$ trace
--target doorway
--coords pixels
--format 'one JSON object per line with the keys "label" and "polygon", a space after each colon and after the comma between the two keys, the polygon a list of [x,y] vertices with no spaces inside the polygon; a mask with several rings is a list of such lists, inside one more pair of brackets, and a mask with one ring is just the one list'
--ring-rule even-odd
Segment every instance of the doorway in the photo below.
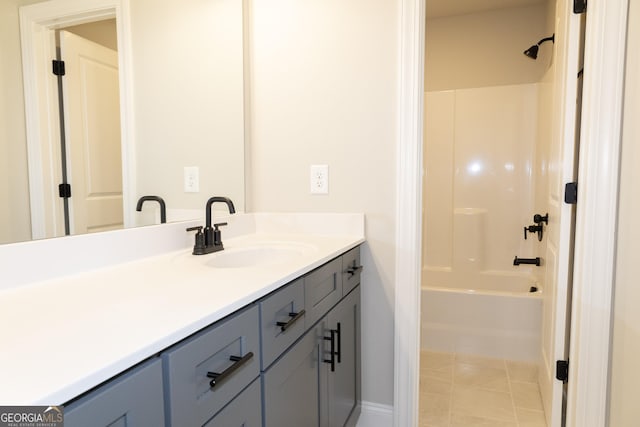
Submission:
{"label": "doorway", "polygon": [[62,181],[60,193],[63,197],[64,209],[65,235],[80,234],[123,228],[121,135],[116,20],[111,19],[56,29],[58,84],[58,95],[60,108],[61,174]]}
{"label": "doorway", "polygon": [[[91,203],[95,201],[94,195],[102,192],[109,200],[107,204],[88,203],[77,229],[87,232],[131,226],[134,217],[135,177],[134,148],[131,142],[133,131],[130,116],[132,110],[131,71],[128,53],[130,49],[130,37],[126,23],[128,17],[123,12],[120,0],[89,0],[81,4],[67,0],[52,0],[22,7],[20,11],[23,69],[24,78],[32,233],[33,239],[61,236],[65,235],[64,198],[60,197],[60,189],[57,184],[63,182],[61,167],[63,157],[60,148],[60,136],[63,132],[68,133],[67,124],[62,127],[59,119],[58,84],[57,77],[51,73],[51,60],[56,57],[56,32],[62,29],[72,27],[76,31],[83,32],[82,25],[97,22],[103,22],[95,26],[110,27],[112,33],[115,21],[118,71],[110,71],[118,77],[118,87],[109,90],[118,94],[120,100],[110,103],[119,105],[119,113],[109,113],[121,122],[118,127],[107,125],[113,137],[120,135],[121,150],[120,155],[113,150],[105,155],[112,158],[110,170],[121,169],[120,185],[112,179],[106,186],[104,179],[107,174],[105,169],[90,167],[92,180],[82,180],[79,195],[90,194]],[[87,150],[85,145],[85,165],[93,157],[104,155],[104,150],[98,149]],[[92,113],[84,117],[102,117],[105,103],[96,102]],[[70,230],[75,220],[73,210],[69,209]],[[99,68],[104,75],[105,68],[102,63]],[[70,165],[69,154],[63,158]],[[108,172],[116,177],[118,172]],[[98,37],[103,44],[105,37]],[[119,220],[114,218],[119,215],[123,217]]]}
{"label": "doorway", "polygon": [[[537,426],[562,425],[563,384],[556,380],[556,360],[566,360],[568,353],[568,323],[575,209],[564,201],[564,184],[576,179],[576,115],[581,23],[579,15],[573,15],[562,1],[554,1],[494,10],[476,10],[460,15],[426,17],[424,191],[422,320],[421,425],[473,422],[498,423],[530,423]],[[532,44],[538,48],[536,61],[522,54]]]}

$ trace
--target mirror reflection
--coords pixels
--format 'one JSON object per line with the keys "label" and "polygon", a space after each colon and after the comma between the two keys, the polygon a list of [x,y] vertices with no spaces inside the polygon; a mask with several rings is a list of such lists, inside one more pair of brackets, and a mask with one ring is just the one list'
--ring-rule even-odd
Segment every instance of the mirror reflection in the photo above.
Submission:
{"label": "mirror reflection", "polygon": [[[0,4],[0,55],[9,59],[0,70],[0,204],[0,244],[65,235],[64,199],[46,196],[58,192],[58,184],[65,182],[63,170],[66,162],[68,183],[73,183],[66,216],[71,234],[160,223],[160,204],[147,202],[138,213],[135,204],[141,196],[160,196],[166,202],[166,220],[171,221],[203,217],[205,201],[213,195],[231,197],[239,211],[244,210],[244,106],[242,2],[238,0],[169,0],[158,3],[152,0],[134,0],[123,14],[89,19],[73,25],[48,26],[64,50],[70,44],[65,40],[80,38],[115,52],[116,59],[125,59],[118,70],[116,83],[97,83],[79,98],[82,107],[76,119],[69,113],[73,106],[65,80],[62,85],[64,122],[58,122],[58,130],[66,131],[66,145],[59,140],[52,142],[49,151],[42,150],[44,137],[35,140],[40,152],[39,163],[33,160],[34,127],[29,112],[34,99],[43,100],[42,94],[30,98],[28,73],[23,70],[24,47],[20,37],[20,9],[32,9],[46,4],[66,4],[68,0],[3,0]],[[104,58],[80,65],[86,81],[97,81],[109,73]],[[106,112],[109,105],[121,108],[114,114]],[[126,95],[108,102],[107,94]],[[74,225],[82,216],[89,226]],[[42,194],[33,191],[34,184],[41,184]],[[79,159],[84,162],[84,170],[73,164]],[[95,77],[86,78],[90,65]],[[109,123],[104,120],[110,115],[117,121]],[[102,125],[92,132],[87,125]],[[83,199],[85,208],[76,207]],[[88,135],[94,137],[87,141],[81,140]],[[33,164],[42,165],[36,171]]]}

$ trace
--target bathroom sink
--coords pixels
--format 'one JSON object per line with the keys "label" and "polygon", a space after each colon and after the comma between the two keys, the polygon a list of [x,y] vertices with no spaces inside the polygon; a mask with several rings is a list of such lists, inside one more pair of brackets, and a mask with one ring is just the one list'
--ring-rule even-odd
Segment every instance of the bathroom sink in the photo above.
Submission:
{"label": "bathroom sink", "polygon": [[313,246],[301,244],[290,244],[274,244],[270,245],[266,244],[252,246],[232,248],[210,255],[205,255],[205,265],[214,268],[242,268],[275,264],[279,264],[294,260],[300,257],[311,250]]}

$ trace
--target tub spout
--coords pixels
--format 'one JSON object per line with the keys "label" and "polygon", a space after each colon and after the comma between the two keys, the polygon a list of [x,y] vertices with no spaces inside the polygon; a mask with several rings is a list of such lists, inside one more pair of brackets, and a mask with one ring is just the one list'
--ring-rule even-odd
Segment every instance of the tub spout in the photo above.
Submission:
{"label": "tub spout", "polygon": [[541,259],[540,257],[532,258],[518,258],[518,256],[515,256],[513,263],[514,266],[518,266],[522,264],[533,265],[540,266],[541,264]]}

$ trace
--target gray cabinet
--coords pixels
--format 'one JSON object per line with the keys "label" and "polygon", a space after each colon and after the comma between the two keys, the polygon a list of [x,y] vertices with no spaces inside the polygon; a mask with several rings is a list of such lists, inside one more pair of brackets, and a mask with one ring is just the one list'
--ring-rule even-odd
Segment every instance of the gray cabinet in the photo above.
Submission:
{"label": "gray cabinet", "polygon": [[256,379],[252,384],[235,398],[211,420],[203,427],[262,427],[262,414],[261,397],[260,380]]}
{"label": "gray cabinet", "polygon": [[360,247],[357,247],[345,253],[342,257],[342,277],[343,287],[342,292],[343,296],[347,295],[354,287],[360,284],[360,274],[363,268],[360,259]]}
{"label": "gray cabinet", "polygon": [[[264,427],[354,427],[360,414],[361,397],[360,392],[361,369],[360,364],[360,275],[359,247],[347,253],[347,259],[340,257],[309,273],[304,279],[306,322],[313,325],[295,344],[286,350],[282,347],[275,351],[269,348],[269,360],[277,359],[272,365],[264,364],[262,376],[264,396]],[[269,298],[281,299],[277,293],[260,303],[269,306]],[[343,299],[344,283],[348,283],[347,291]]]}
{"label": "gray cabinet", "polygon": [[259,324],[258,307],[254,305],[244,311],[219,322],[163,353],[164,374],[166,390],[167,424],[173,427],[201,427],[215,415],[259,375]]}
{"label": "gray cabinet", "polygon": [[306,314],[305,324],[308,329],[325,315],[329,309],[335,305],[342,297],[342,259],[339,257],[311,272],[304,277],[305,306]]}
{"label": "gray cabinet", "polygon": [[72,427],[96,426],[101,427],[313,427],[353,427],[360,413],[360,251],[355,248],[237,312],[163,351],[160,356],[130,370],[65,406],[65,425]]}
{"label": "gray cabinet", "polygon": [[320,380],[324,371],[321,350],[322,334],[324,327],[322,322],[305,334],[303,338],[295,345],[279,360],[263,374],[265,427],[316,427],[320,425],[320,409],[318,405],[321,387]]}
{"label": "gray cabinet", "polygon": [[128,426],[151,427],[161,427],[165,425],[163,398],[162,368],[160,360],[156,358],[112,380],[107,384],[66,406],[64,413],[64,424],[68,427],[124,427]]}
{"label": "gray cabinet", "polygon": [[262,347],[262,371],[272,364],[274,360],[296,341],[305,332],[305,312],[304,283],[303,279],[299,279],[274,292],[260,302],[260,312]]}
{"label": "gray cabinet", "polygon": [[327,316],[327,329],[333,332],[335,342],[334,346],[335,350],[333,370],[329,369],[327,380],[327,391],[326,395],[328,411],[329,426],[333,427],[354,426],[360,413],[361,392],[360,387],[361,370],[360,359],[360,287],[356,287],[353,291],[344,298]]}

